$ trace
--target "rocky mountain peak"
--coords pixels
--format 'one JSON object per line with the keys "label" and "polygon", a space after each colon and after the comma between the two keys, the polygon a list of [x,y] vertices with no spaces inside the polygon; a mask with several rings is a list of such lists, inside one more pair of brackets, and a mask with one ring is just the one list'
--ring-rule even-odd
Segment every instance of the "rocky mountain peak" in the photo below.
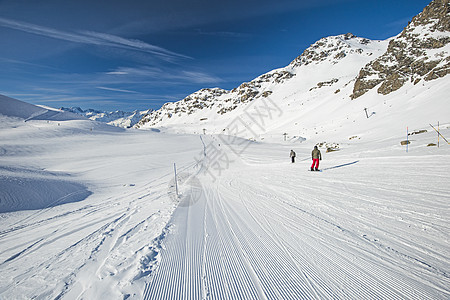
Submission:
{"label": "rocky mountain peak", "polygon": [[[423,12],[413,18],[410,24],[416,27],[419,26],[430,26],[429,30],[433,32],[438,31],[443,32],[450,31],[450,22],[449,7],[450,5],[448,0],[433,0],[429,5],[424,8]],[[409,26],[404,30],[408,29]]]}
{"label": "rocky mountain peak", "polygon": [[[299,67],[303,65],[308,65],[314,63],[319,63],[328,60],[332,63],[338,63],[343,58],[352,53],[356,53],[363,54],[365,46],[371,43],[371,41],[367,39],[358,37],[350,33],[323,38],[313,44],[299,56],[295,60],[291,62],[290,66],[295,67]],[[371,53],[367,54],[371,56]]]}
{"label": "rocky mountain peak", "polygon": [[414,17],[400,35],[390,41],[387,52],[362,68],[356,80],[351,98],[355,99],[364,94],[371,89],[379,85],[377,92],[384,95],[388,94],[400,88],[408,81],[416,84],[422,80],[428,81],[442,77],[450,73],[450,49],[449,45],[450,41],[450,15],[449,0],[433,0],[421,13]]}

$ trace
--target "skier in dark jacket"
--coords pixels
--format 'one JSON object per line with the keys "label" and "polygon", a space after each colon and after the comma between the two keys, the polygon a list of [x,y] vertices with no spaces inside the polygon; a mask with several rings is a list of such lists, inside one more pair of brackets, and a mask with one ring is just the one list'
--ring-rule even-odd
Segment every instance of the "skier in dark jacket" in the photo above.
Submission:
{"label": "skier in dark jacket", "polygon": [[291,149],[290,155],[292,163],[296,163],[295,162],[296,153],[292,150]]}
{"label": "skier in dark jacket", "polygon": [[319,160],[322,160],[321,153],[317,146],[315,146],[313,151],[312,152],[312,158],[313,162],[311,166],[311,171],[318,171],[319,164]]}

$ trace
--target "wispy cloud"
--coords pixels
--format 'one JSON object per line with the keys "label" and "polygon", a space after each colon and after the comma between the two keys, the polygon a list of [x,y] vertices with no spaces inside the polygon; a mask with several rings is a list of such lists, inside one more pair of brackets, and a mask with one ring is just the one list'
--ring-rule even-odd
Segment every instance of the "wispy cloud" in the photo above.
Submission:
{"label": "wispy cloud", "polygon": [[168,61],[172,61],[176,59],[189,59],[190,57],[147,43],[146,42],[134,39],[129,39],[109,34],[89,31],[71,32],[62,31],[57,29],[42,26],[25,22],[17,21],[0,17],[0,26],[34,34],[67,41],[84,44],[111,47],[125,49],[149,53],[157,56],[161,59]]}
{"label": "wispy cloud", "polygon": [[217,83],[222,81],[221,79],[217,77],[203,72],[189,71],[182,71],[181,73],[178,77],[187,79],[189,81],[197,83]]}
{"label": "wispy cloud", "polygon": [[159,68],[153,67],[120,67],[112,71],[105,73],[108,75],[123,75],[136,76],[151,77],[155,77],[163,75],[166,72]]}
{"label": "wispy cloud", "polygon": [[0,62],[4,62],[5,63],[18,65],[34,67],[38,68],[42,68],[54,70],[58,70],[58,69],[48,66],[40,64],[32,63],[24,61],[16,60],[12,59],[2,58],[0,56]]}
{"label": "wispy cloud", "polygon": [[125,93],[132,93],[137,94],[140,92],[134,91],[123,89],[111,88],[107,87],[97,86],[96,88],[98,89],[110,91]]}
{"label": "wispy cloud", "polygon": [[218,83],[224,81],[218,77],[204,72],[196,71],[177,70],[171,69],[166,69],[151,67],[138,67],[134,68],[128,67],[120,67],[113,71],[105,73],[107,75],[111,75],[127,77],[140,78],[150,78],[154,81],[171,81],[174,83],[184,82],[205,84],[212,83]]}
{"label": "wispy cloud", "polygon": [[139,40],[133,39],[128,39],[113,35],[109,34],[89,31],[85,31],[84,34],[95,39],[106,43],[110,43],[113,45],[118,45],[122,47],[128,47],[135,50],[152,53],[165,57],[169,59],[176,57],[181,58],[190,59],[190,57],[170,51],[161,47],[149,44],[145,42]]}

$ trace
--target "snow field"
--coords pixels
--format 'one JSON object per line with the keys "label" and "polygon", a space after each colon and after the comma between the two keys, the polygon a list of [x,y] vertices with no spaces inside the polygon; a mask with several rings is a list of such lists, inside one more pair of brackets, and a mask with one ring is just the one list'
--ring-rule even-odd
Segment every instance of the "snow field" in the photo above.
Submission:
{"label": "snow field", "polygon": [[[160,132],[117,129],[86,120],[55,121],[2,118],[0,172],[2,192],[7,186],[13,199],[6,207],[15,206],[14,210],[0,214],[0,294],[2,298],[117,299],[348,299],[375,298],[446,299],[450,296],[449,259],[449,188],[450,146],[441,142],[441,148],[426,146],[438,139],[434,130],[410,136],[409,153],[400,143],[404,134],[380,128],[365,135],[361,127],[338,135],[318,135],[321,140],[299,139],[283,142],[254,142],[221,136],[175,135]],[[322,146],[321,172],[309,172],[311,150],[317,142],[339,143],[339,150],[328,154]],[[67,203],[59,202],[58,193],[72,193],[66,181],[91,194]],[[20,193],[16,193],[8,183],[19,178],[28,184]],[[173,162],[179,171],[179,199],[174,193]],[[297,152],[297,163],[290,164],[289,153],[291,148]],[[450,136],[449,124],[441,123],[442,135]],[[226,158],[217,169],[217,148]],[[47,188],[53,183],[62,190],[57,191]],[[427,128],[427,123],[417,123],[417,129]],[[40,205],[38,209],[28,210],[35,203]]]}
{"label": "snow field", "polygon": [[[18,178],[17,168],[27,175],[27,188],[21,193],[11,193],[16,203],[28,203],[27,209],[32,204],[58,195],[48,187],[48,181],[38,171],[58,180],[69,179],[93,194],[85,199],[63,205],[61,201],[45,203],[37,210],[17,210],[13,212],[0,214],[0,236],[2,241],[0,251],[0,296],[8,299],[47,298],[121,298],[125,295],[142,295],[145,278],[157,262],[157,257],[166,224],[176,205],[168,193],[168,183],[173,176],[173,162],[177,161],[180,167],[192,166],[192,158],[202,146],[199,138],[177,136],[172,139],[150,131],[121,130],[89,121],[68,121],[59,123],[43,121],[28,121],[8,119],[0,131],[3,153],[0,160],[2,178]],[[57,185],[62,193],[70,191],[60,181]],[[6,181],[1,180],[2,192]]]}
{"label": "snow field", "polygon": [[[441,148],[412,148],[415,154],[406,154],[403,148],[392,150],[393,139],[384,142],[378,154],[364,152],[365,144],[355,144],[340,152],[324,154],[321,173],[308,172],[311,147],[297,146],[298,162],[290,165],[288,154],[293,145],[252,144],[239,156],[233,156],[234,163],[216,179],[205,173],[199,176],[203,191],[198,200],[190,206],[178,208],[169,223],[171,227],[161,254],[161,263],[146,286],[143,299],[245,299],[402,298],[413,299],[422,298],[445,299],[449,296],[448,207],[449,194],[447,182],[450,152],[446,144]],[[429,155],[429,151],[439,151],[442,155]],[[432,163],[438,165],[439,169],[428,167]],[[420,139],[431,138],[427,134]]]}

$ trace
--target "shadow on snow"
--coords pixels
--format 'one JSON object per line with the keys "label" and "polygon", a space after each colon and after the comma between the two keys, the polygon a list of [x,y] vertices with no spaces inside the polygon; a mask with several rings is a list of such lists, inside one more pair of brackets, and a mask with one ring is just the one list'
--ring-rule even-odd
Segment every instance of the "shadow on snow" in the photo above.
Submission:
{"label": "shadow on snow", "polygon": [[322,171],[327,170],[338,168],[344,167],[347,166],[358,163],[360,161],[358,160],[353,162],[348,163],[335,166],[322,169]]}

